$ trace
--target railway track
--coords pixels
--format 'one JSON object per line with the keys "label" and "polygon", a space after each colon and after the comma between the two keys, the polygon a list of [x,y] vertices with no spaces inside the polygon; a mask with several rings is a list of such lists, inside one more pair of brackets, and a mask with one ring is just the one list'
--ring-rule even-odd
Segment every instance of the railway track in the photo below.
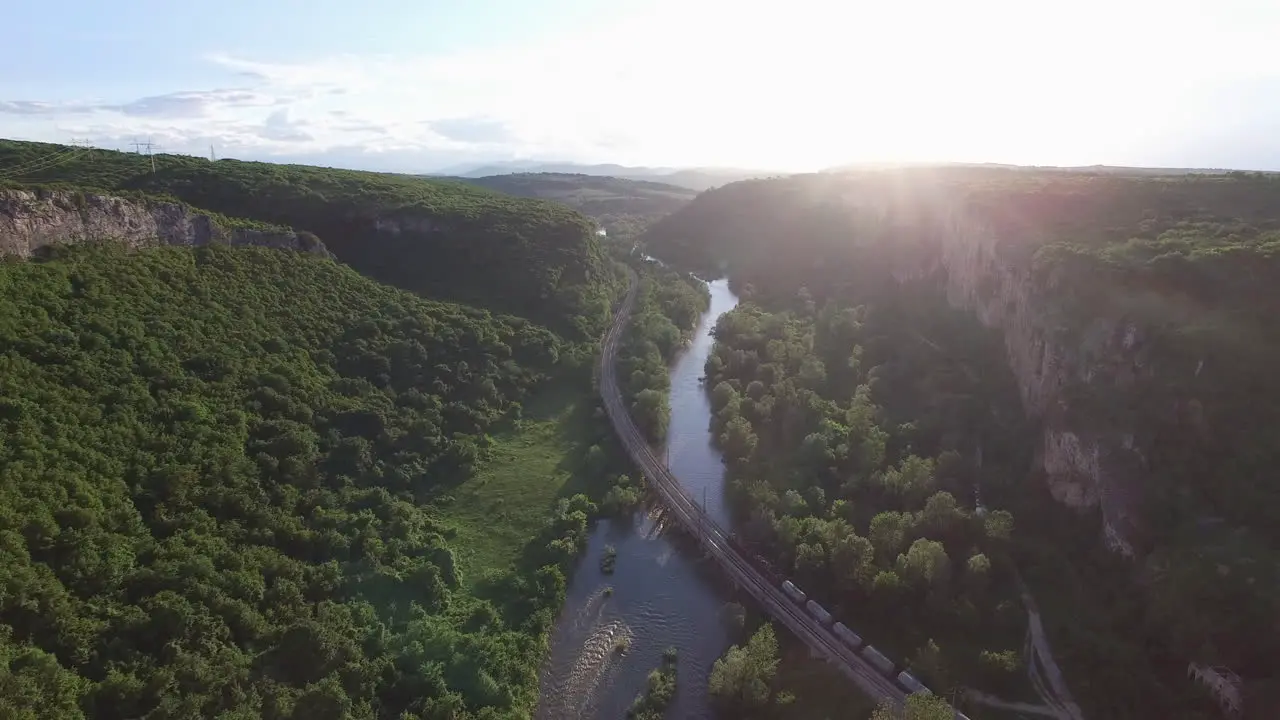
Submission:
{"label": "railway track", "polygon": [[796,605],[729,542],[729,534],[709,517],[688,493],[644,437],[628,412],[616,376],[616,361],[618,346],[635,304],[638,280],[634,272],[630,271],[628,292],[605,337],[601,357],[600,390],[607,414],[619,438],[656,493],[685,530],[696,539],[710,558],[714,559],[737,587],[750,595],[779,622],[806,644],[812,653],[837,667],[869,696],[878,701],[902,708],[907,693],[889,678],[843,643],[827,628]]}

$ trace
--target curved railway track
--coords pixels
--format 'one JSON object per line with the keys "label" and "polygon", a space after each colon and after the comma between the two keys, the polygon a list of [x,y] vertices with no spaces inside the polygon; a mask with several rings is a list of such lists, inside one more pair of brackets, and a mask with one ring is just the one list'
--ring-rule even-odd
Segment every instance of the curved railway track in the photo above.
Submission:
{"label": "curved railway track", "polygon": [[618,346],[635,304],[638,280],[634,272],[629,270],[629,284],[627,294],[605,337],[601,354],[600,393],[612,425],[632,459],[645,475],[651,489],[657,493],[685,531],[697,540],[708,556],[716,561],[735,586],[750,595],[778,622],[786,627],[809,647],[812,654],[836,666],[870,697],[901,708],[908,693],[838,639],[832,632],[797,606],[729,541],[729,533],[708,517],[643,436],[627,410],[615,372]]}

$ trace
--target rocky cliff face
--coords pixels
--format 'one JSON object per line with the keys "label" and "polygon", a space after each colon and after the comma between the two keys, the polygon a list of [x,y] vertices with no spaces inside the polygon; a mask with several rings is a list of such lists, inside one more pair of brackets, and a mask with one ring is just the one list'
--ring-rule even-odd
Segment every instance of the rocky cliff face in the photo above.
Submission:
{"label": "rocky cliff face", "polygon": [[1033,278],[1029,263],[1007,256],[995,231],[962,210],[951,208],[940,213],[936,247],[894,270],[900,281],[929,275],[943,282],[950,305],[973,313],[984,325],[1002,330],[1009,363],[1018,383],[1027,414],[1042,423],[1042,436],[1037,455],[1054,498],[1073,507],[1100,507],[1106,540],[1113,549],[1132,556],[1134,538],[1141,530],[1138,507],[1144,458],[1134,439],[1135,428],[1099,427],[1071,416],[1069,398],[1071,386],[1081,383],[1104,387],[1106,392],[1124,393],[1148,367],[1141,328],[1120,318],[1096,318],[1082,335],[1064,336],[1049,309],[1056,278],[1046,284]]}
{"label": "rocky cliff face", "polygon": [[[1002,330],[1009,364],[1016,378],[1026,412],[1041,423],[1042,433],[1037,456],[1053,497],[1069,506],[1101,509],[1105,541],[1111,549],[1133,559],[1143,535],[1142,492],[1150,471],[1143,446],[1146,429],[1127,417],[1104,417],[1095,412],[1071,412],[1075,388],[1088,387],[1092,393],[1110,396],[1118,407],[1134,407],[1141,392],[1137,385],[1157,377],[1191,380],[1204,369],[1204,360],[1185,367],[1156,362],[1148,330],[1118,309],[1113,316],[1091,317],[1086,326],[1064,333],[1053,307],[1071,290],[1069,279],[1059,275],[1041,276],[1034,274],[1028,258],[1016,256],[1015,243],[1002,243],[998,231],[959,207],[945,209],[925,251],[896,266],[894,274],[901,281],[927,277],[942,282],[950,305],[973,313],[984,325]],[[1225,713],[1238,716],[1242,702],[1240,678],[1225,668],[1211,668],[1192,662],[1188,673],[1213,691]],[[1198,398],[1174,398],[1162,409],[1198,433],[1207,433]]]}
{"label": "rocky cliff face", "polygon": [[272,231],[224,227],[211,216],[177,203],[71,191],[0,190],[0,254],[28,258],[40,248],[51,244],[80,242],[89,239],[113,239],[134,247],[161,245],[199,246],[214,243],[261,246],[327,255],[328,251],[314,236],[287,231]]}

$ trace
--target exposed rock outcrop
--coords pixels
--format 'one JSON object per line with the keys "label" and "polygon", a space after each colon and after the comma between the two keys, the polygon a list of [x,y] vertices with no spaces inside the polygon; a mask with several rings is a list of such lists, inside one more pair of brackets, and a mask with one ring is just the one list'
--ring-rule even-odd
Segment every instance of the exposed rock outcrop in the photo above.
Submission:
{"label": "exposed rock outcrop", "polygon": [[899,281],[930,276],[943,282],[949,304],[974,314],[984,325],[1002,330],[1010,367],[1017,381],[1025,411],[1042,425],[1042,437],[1036,453],[1053,497],[1073,507],[1100,507],[1106,540],[1113,549],[1132,556],[1134,536],[1140,533],[1140,480],[1133,475],[1146,464],[1140,449],[1134,444],[1134,428],[1101,428],[1070,416],[1069,387],[1083,383],[1107,387],[1107,392],[1123,392],[1146,367],[1141,329],[1120,317],[1095,319],[1082,335],[1063,336],[1048,308],[1056,278],[1046,284],[1034,277],[1029,262],[1003,252],[999,234],[963,209],[953,207],[940,210],[935,236],[939,243],[894,269]]}
{"label": "exposed rock outcrop", "polygon": [[89,239],[111,239],[136,247],[161,245],[200,246],[214,243],[263,246],[326,255],[330,253],[314,235],[292,231],[226,227],[216,217],[179,203],[147,198],[133,198],[68,190],[0,190],[0,255],[28,258],[46,245],[80,242]]}

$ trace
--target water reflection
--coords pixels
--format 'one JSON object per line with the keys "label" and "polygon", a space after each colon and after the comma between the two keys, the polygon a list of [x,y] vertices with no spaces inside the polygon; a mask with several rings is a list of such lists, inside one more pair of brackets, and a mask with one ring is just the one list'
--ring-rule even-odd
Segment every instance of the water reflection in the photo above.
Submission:
{"label": "water reflection", "polygon": [[[602,521],[590,536],[588,549],[568,588],[567,599],[552,638],[551,652],[542,672],[541,700],[536,717],[547,720],[617,720],[645,686],[648,673],[660,664],[665,647],[678,648],[678,695],[668,716],[679,718],[710,718],[706,692],[707,679],[714,660],[729,646],[731,638],[720,612],[730,596],[710,562],[703,559],[696,545],[678,532],[666,531],[661,508],[653,505],[629,521]],[[727,528],[728,520],[723,498],[723,464],[709,442],[710,407],[699,380],[712,344],[710,333],[718,316],[738,304],[724,279],[710,283],[711,307],[703,316],[692,343],[672,367],[670,404],[672,413],[666,452],[672,469],[700,502],[705,497],[709,514]],[[616,547],[617,559],[614,575],[604,575],[598,562],[607,544]],[[626,653],[618,653],[619,644],[627,644]]]}

